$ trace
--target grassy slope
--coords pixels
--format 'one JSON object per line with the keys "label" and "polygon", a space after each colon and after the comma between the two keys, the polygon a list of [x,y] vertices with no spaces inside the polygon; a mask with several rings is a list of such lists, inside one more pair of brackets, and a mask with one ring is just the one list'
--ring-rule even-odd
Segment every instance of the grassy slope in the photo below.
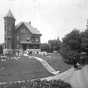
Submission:
{"label": "grassy slope", "polygon": [[22,58],[18,61],[14,61],[18,63],[14,63],[13,61],[8,63],[5,65],[4,64],[5,69],[1,70],[0,73],[0,81],[10,81],[25,80],[29,80],[37,78],[46,77],[52,75],[47,71],[46,70],[39,62],[34,59],[30,59],[30,60],[26,58],[24,60],[24,57]]}
{"label": "grassy slope", "polygon": [[[24,57],[20,57],[22,58],[18,61],[7,61],[10,63],[4,64],[5,69],[1,70],[0,68],[0,81],[9,81],[24,80],[29,80],[39,78],[50,76],[52,76],[52,74],[51,74],[47,71],[46,70],[38,61],[34,59],[30,59],[30,61],[26,56],[26,58]],[[62,72],[67,70],[67,68],[68,70],[70,66],[64,63],[62,58],[61,55],[57,55],[53,54],[52,55],[47,57],[45,56],[38,56],[40,57],[47,61],[54,69],[59,70]],[[0,67],[1,69],[1,64]]]}
{"label": "grassy slope", "polygon": [[59,70],[62,72],[63,72],[70,68],[71,66],[65,63],[64,64],[63,57],[59,54],[51,54],[51,56],[47,56],[45,57],[41,56],[37,56],[40,57],[47,61],[54,69]]}

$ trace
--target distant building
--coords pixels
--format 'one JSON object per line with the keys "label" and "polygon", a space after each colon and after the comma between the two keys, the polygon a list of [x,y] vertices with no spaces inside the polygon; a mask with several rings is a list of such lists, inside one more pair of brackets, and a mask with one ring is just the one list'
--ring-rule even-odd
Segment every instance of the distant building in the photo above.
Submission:
{"label": "distant building", "polygon": [[4,25],[5,29],[4,27],[5,31],[5,48],[8,49],[24,49],[22,50],[31,49],[39,49],[40,47],[40,41],[41,33],[36,29],[38,28],[34,28],[31,24],[31,22],[22,22],[16,25],[15,24],[16,19],[14,17],[11,11],[9,9],[9,11],[5,17],[4,18]]}

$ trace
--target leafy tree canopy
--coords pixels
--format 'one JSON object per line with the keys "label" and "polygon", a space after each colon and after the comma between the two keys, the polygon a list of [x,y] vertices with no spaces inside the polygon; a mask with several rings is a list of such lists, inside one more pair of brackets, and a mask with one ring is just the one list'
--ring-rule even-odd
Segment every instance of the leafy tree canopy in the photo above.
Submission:
{"label": "leafy tree canopy", "polygon": [[77,60],[79,63],[80,61],[81,56],[83,60],[84,58],[85,62],[88,62],[87,58],[86,59],[83,55],[83,58],[81,54],[83,53],[81,52],[85,52],[86,54],[86,56],[88,56],[88,30],[83,31],[85,32],[80,32],[79,30],[75,29],[74,30],[66,35],[62,40],[64,40],[62,42],[61,51],[60,49],[61,52],[64,57],[64,58],[68,63],[73,64],[74,64],[74,59],[78,59]]}

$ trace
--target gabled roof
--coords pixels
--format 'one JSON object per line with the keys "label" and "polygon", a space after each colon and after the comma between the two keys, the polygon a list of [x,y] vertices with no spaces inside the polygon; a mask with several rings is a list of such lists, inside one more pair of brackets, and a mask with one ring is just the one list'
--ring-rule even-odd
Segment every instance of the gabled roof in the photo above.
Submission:
{"label": "gabled roof", "polygon": [[17,31],[19,27],[24,24],[29,30],[32,34],[36,34],[41,35],[41,33],[36,29],[38,28],[34,28],[31,24],[30,22],[22,22],[16,25],[16,29]]}
{"label": "gabled roof", "polygon": [[12,14],[11,10],[9,10],[5,17],[10,17],[14,18],[13,14]]}

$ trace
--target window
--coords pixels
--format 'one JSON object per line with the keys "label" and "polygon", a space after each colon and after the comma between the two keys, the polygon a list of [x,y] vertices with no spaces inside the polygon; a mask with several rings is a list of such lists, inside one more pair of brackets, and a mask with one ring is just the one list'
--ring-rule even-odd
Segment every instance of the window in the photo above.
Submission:
{"label": "window", "polygon": [[17,42],[19,40],[19,36],[17,36]]}
{"label": "window", "polygon": [[7,39],[10,40],[10,38]]}
{"label": "window", "polygon": [[35,40],[34,36],[32,39],[32,42],[36,41]]}
{"label": "window", "polygon": [[23,29],[22,28],[21,33],[26,33],[26,31],[27,30]]}
{"label": "window", "polygon": [[36,42],[40,41],[38,40],[40,39],[36,38]]}
{"label": "window", "polygon": [[30,37],[26,37],[28,38],[25,40],[29,41],[30,39]]}
{"label": "window", "polygon": [[19,48],[19,44],[17,44],[17,48]]}
{"label": "window", "polygon": [[8,27],[8,31],[10,32],[11,31],[11,27],[9,25]]}

